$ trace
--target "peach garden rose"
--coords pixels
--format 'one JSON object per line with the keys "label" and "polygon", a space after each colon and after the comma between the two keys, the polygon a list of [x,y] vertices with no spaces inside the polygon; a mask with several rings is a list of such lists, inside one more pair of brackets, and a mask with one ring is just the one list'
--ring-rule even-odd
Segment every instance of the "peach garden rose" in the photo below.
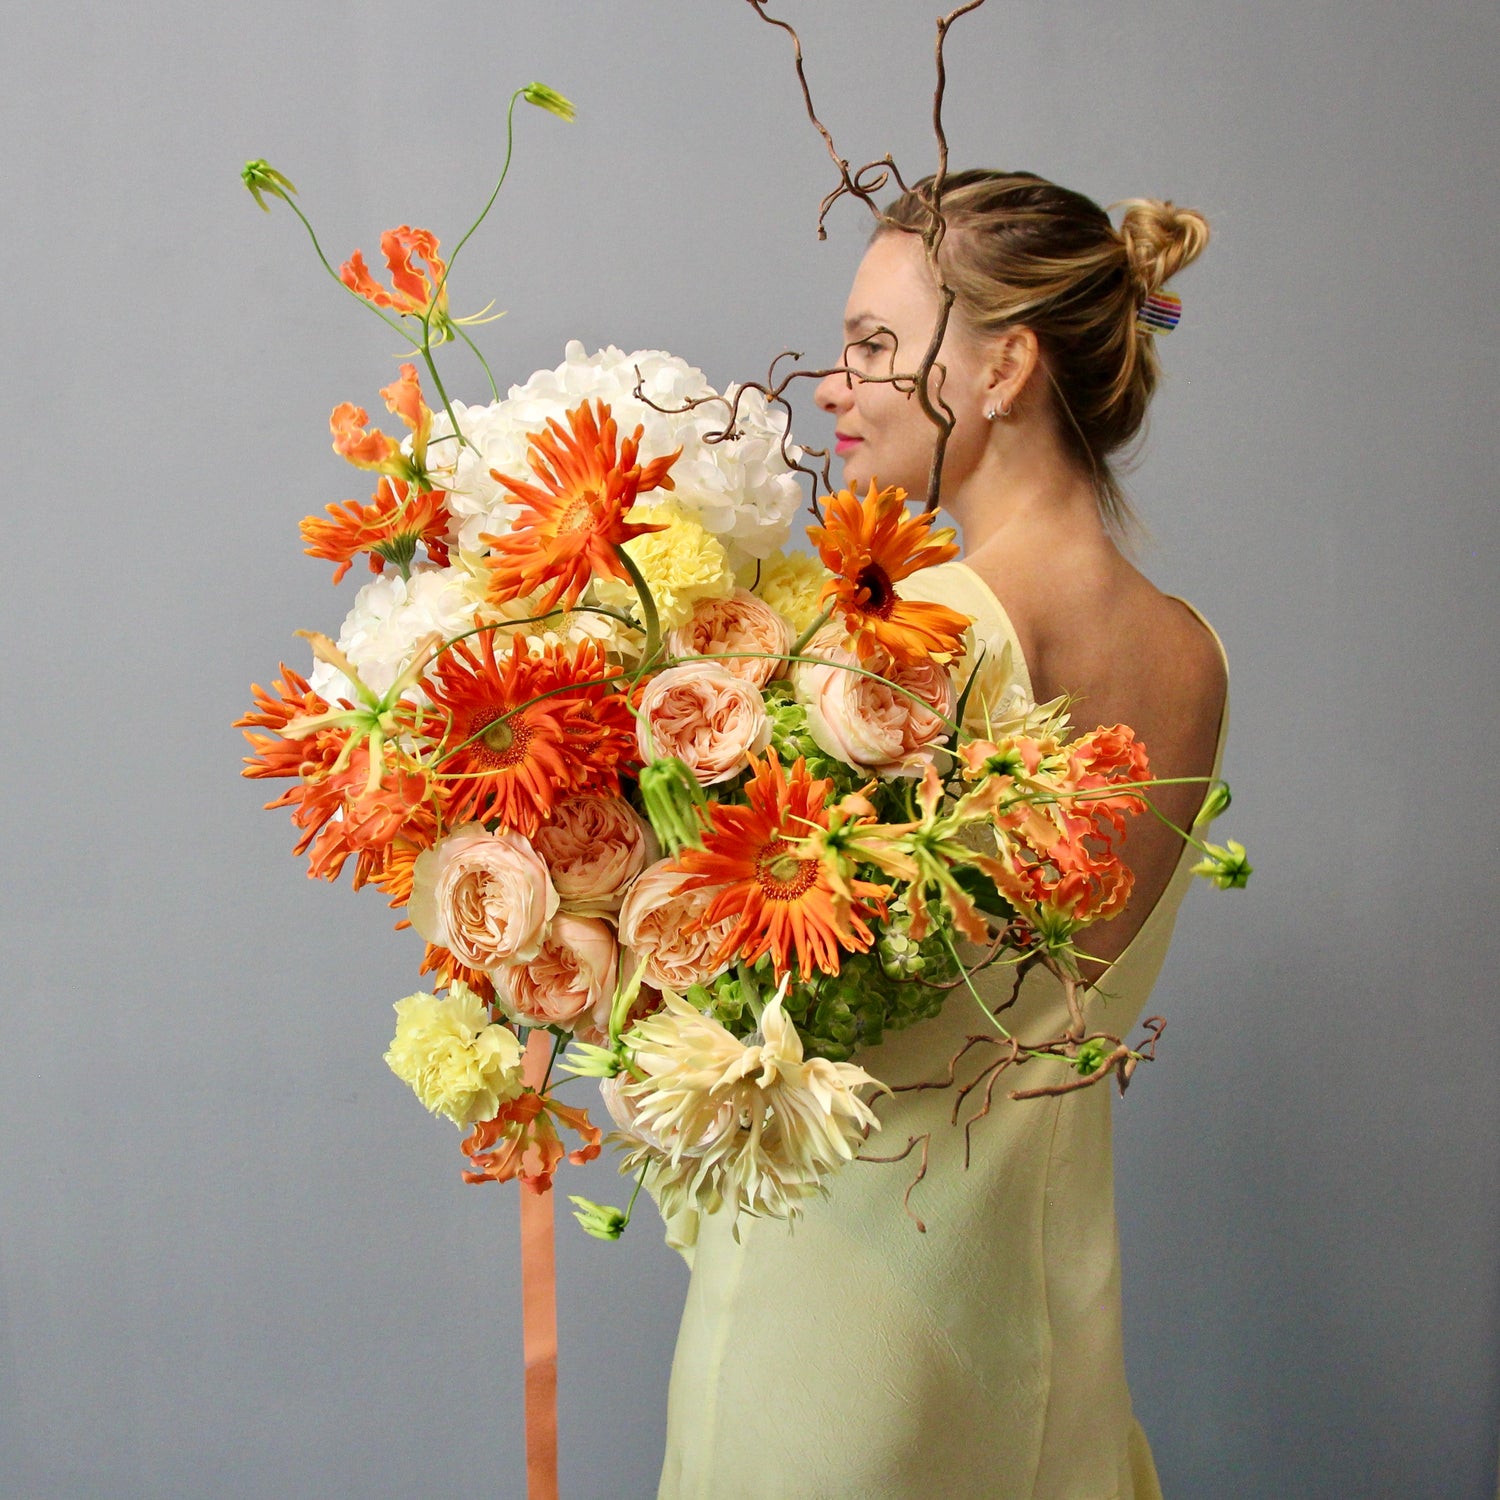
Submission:
{"label": "peach garden rose", "polygon": [[[880,647],[863,663],[848,646],[841,626],[832,623],[818,632],[806,648],[806,654],[820,656],[822,663],[799,663],[791,672],[797,698],[807,709],[809,733],[823,751],[856,767],[887,776],[918,776],[937,759],[939,742],[950,733],[947,722],[956,710],[956,692],[948,669],[932,661],[897,667]],[[859,666],[879,678],[850,670]]]}
{"label": "peach garden rose", "polygon": [[[738,589],[731,598],[701,599],[695,603],[691,620],[668,634],[668,648],[675,656],[720,658],[717,664],[733,675],[762,688],[786,665],[776,658],[785,655],[793,641],[792,629],[786,620],[769,605],[745,589]],[[724,655],[743,652],[770,653],[764,657]]]}
{"label": "peach garden rose", "polygon": [[618,912],[626,887],[657,854],[655,839],[649,827],[621,796],[586,794],[570,797],[555,806],[551,820],[540,827],[532,841],[546,862],[563,909],[595,916]]}
{"label": "peach garden rose", "polygon": [[524,1025],[570,1027],[581,1019],[587,1020],[596,1007],[609,1004],[616,984],[618,948],[611,924],[600,918],[559,911],[552,921],[536,955],[526,961],[500,967],[493,975],[501,1005]]}
{"label": "peach garden rose", "polygon": [[705,982],[723,971],[726,965],[712,960],[738,919],[732,916],[701,929],[697,925],[718,892],[711,888],[676,894],[676,888],[686,879],[685,873],[670,860],[661,860],[646,869],[631,887],[621,908],[619,936],[626,953],[625,974],[633,974],[637,964],[644,963],[643,983],[679,995],[694,983]]}
{"label": "peach garden rose", "polygon": [[428,941],[451,951],[458,962],[472,969],[489,971],[508,963],[529,960],[538,954],[547,925],[560,903],[546,865],[526,837],[509,830],[491,834],[480,824],[463,825],[416,858],[408,914],[415,930]]}
{"label": "peach garden rose", "polygon": [[770,742],[771,728],[759,689],[710,661],[691,661],[664,670],[653,678],[641,696],[637,738],[643,760],[678,757],[704,787],[735,777]]}

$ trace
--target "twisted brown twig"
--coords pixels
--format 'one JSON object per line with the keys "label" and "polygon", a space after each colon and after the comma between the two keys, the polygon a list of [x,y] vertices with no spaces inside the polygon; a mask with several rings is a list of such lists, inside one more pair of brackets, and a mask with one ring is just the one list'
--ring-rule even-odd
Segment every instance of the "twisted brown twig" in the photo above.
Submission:
{"label": "twisted brown twig", "polygon": [[[939,309],[932,336],[915,373],[878,377],[858,375],[863,382],[888,383],[916,397],[925,415],[936,425],[937,433],[924,508],[929,513],[937,508],[944,457],[955,419],[952,409],[933,386],[932,376],[945,335],[956,294],[943,278],[937,255],[947,226],[941,211],[941,196],[948,169],[948,144],[941,114],[947,78],[944,51],[948,31],[958,18],[980,7],[985,0],[969,0],[937,21],[933,124],[938,150],[937,170],[922,195],[929,216],[920,238],[938,290]],[[766,0],[746,0],[762,21],[787,33],[792,42],[795,71],[808,118],[821,137],[839,176],[838,184],[821,200],[817,222],[818,238],[827,239],[826,216],[838,200],[848,195],[862,202],[880,224],[885,220],[875,196],[893,180],[903,193],[911,191],[890,154],[855,169],[838,151],[833,135],[816,110],[807,76],[801,38],[789,23],[768,13]],[[784,395],[793,380],[841,374],[851,382],[857,375],[847,364],[813,371],[796,369],[778,381],[775,366],[784,358],[801,359],[799,354],[782,353],[773,360],[765,383],[747,382],[736,392],[726,427],[704,441],[729,441],[735,437],[741,393],[754,389],[788,416],[781,453],[790,470],[807,475],[812,482],[811,508],[821,522],[819,495],[832,493],[830,453],[825,449],[803,449],[802,457],[822,461],[816,469],[794,458],[789,451],[791,408]],[[677,413],[689,410],[714,397],[689,400]],[[636,397],[654,406],[637,386]],[[893,365],[899,350],[899,342],[893,351]]]}

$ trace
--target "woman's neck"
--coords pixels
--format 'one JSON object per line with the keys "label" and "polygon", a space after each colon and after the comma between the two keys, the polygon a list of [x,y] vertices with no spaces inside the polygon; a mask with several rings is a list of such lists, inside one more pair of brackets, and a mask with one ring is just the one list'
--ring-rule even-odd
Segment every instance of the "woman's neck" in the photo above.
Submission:
{"label": "woman's neck", "polygon": [[966,557],[971,558],[1003,541],[1043,533],[1054,536],[1064,535],[1075,545],[1095,545],[1108,542],[1091,479],[1065,458],[1054,443],[1021,440],[992,446],[951,495],[944,495],[943,507],[961,526]]}

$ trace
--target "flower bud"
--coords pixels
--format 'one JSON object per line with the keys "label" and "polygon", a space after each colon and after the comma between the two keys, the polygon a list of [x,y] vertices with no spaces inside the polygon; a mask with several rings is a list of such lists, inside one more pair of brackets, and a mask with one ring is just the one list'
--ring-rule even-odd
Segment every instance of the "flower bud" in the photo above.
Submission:
{"label": "flower bud", "polygon": [[572,122],[576,116],[575,106],[572,102],[548,86],[539,82],[532,82],[521,90],[522,97],[528,102],[555,115],[566,122]]}
{"label": "flower bud", "polygon": [[625,1070],[627,1063],[612,1049],[582,1042],[574,1042],[562,1059],[561,1066],[573,1075],[603,1078],[610,1078]]}
{"label": "flower bud", "polygon": [[675,857],[685,845],[701,849],[702,814],[707,811],[707,800],[697,779],[683,762],[672,757],[651,761],[640,770],[638,782],[647,815],[661,843]]}
{"label": "flower bud", "polygon": [[264,212],[271,212],[263,194],[287,201],[296,191],[294,186],[285,176],[274,169],[263,159],[255,159],[247,162],[242,171],[242,181]]}
{"label": "flower bud", "polygon": [[578,1206],[574,1214],[584,1231],[597,1239],[612,1241],[618,1240],[629,1221],[627,1215],[619,1209],[611,1206],[598,1204],[580,1196],[570,1195],[569,1201]]}
{"label": "flower bud", "polygon": [[1231,804],[1231,793],[1227,783],[1221,781],[1214,784],[1206,795],[1202,807],[1194,820],[1194,826],[1206,826],[1228,809]]}
{"label": "flower bud", "polygon": [[1111,1050],[1110,1044],[1102,1038],[1095,1037],[1084,1042],[1070,1061],[1073,1068],[1079,1075],[1087,1077],[1097,1072]]}
{"label": "flower bud", "polygon": [[1210,843],[1204,846],[1207,857],[1192,867],[1192,873],[1209,879],[1220,889],[1244,888],[1253,869],[1243,845],[1234,840],[1229,840],[1226,847]]}

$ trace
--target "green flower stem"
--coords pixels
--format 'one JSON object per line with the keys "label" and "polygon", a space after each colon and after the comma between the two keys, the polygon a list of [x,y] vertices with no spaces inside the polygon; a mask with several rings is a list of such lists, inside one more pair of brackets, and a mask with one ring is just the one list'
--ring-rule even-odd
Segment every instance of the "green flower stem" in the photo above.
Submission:
{"label": "green flower stem", "polygon": [[631,1196],[624,1211],[624,1221],[620,1227],[622,1234],[624,1229],[630,1222],[634,1206],[644,1181],[644,1177],[649,1169],[650,1163],[649,1157],[643,1164]]}
{"label": "green flower stem", "polygon": [[828,608],[815,618],[797,638],[790,648],[789,655],[795,656],[801,653],[812,638],[832,616],[835,606],[831,604]]}
{"label": "green flower stem", "polygon": [[914,692],[904,688],[877,673],[855,665],[831,661],[823,657],[788,653],[752,652],[723,652],[710,657],[694,657],[670,658],[669,664],[674,665],[689,661],[741,659],[770,659],[795,664],[808,664],[832,667],[883,682],[889,687],[930,712],[947,728],[956,735],[961,733],[961,726],[931,709],[931,705]]}
{"label": "green flower stem", "polygon": [[453,326],[455,332],[470,349],[480,364],[486,376],[491,393],[492,400],[499,401],[499,392],[497,383],[488,363],[479,348],[464,330],[461,325],[455,322]]}
{"label": "green flower stem", "polygon": [[642,574],[623,544],[617,544],[615,548],[616,556],[629,575],[640,602],[645,626],[646,638],[643,650],[641,673],[646,670],[660,649],[661,643],[660,623],[654,598]]}
{"label": "green flower stem", "polygon": [[518,89],[511,95],[506,116],[506,153],[499,176],[487,202],[474,222],[461,238],[449,256],[444,276],[438,285],[437,293],[441,293],[459,252],[484,221],[497,198],[509,171],[513,152],[513,118],[516,105],[524,93],[524,89]]}
{"label": "green flower stem", "polygon": [[743,961],[737,961],[735,968],[745,994],[745,999],[749,1004],[759,1027],[765,1008],[765,1001],[750,969]]}
{"label": "green flower stem", "polygon": [[472,446],[462,432],[448,396],[437,370],[430,346],[430,328],[428,320],[424,318],[422,322],[424,336],[419,346],[421,355],[460,446]]}
{"label": "green flower stem", "polygon": [[282,200],[295,213],[308,233],[320,263],[331,277],[342,290],[375,315],[415,349],[422,349],[421,341],[415,339],[399,320],[391,317],[383,310],[346,285],[331,265],[324,252],[310,222],[295,202],[285,196]]}
{"label": "green flower stem", "polygon": [[1007,1029],[985,1003],[972,983],[971,972],[960,956],[954,943],[951,933],[944,929],[941,934],[945,945],[963,977],[966,987],[988,1021],[998,1029],[1005,1040],[1010,1041],[1014,1039]]}
{"label": "green flower stem", "polygon": [[538,1093],[545,1093],[548,1087],[553,1068],[567,1038],[564,1034],[559,1032],[554,1034],[552,1050],[540,1088],[535,1091]]}

